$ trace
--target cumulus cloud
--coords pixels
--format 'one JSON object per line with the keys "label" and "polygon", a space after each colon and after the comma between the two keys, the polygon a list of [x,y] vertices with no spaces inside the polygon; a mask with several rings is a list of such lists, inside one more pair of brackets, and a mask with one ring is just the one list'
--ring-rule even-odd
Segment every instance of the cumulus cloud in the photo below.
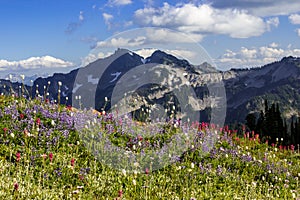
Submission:
{"label": "cumulus cloud", "polygon": [[146,37],[142,36],[138,36],[140,37],[132,38],[127,38],[121,37],[113,38],[109,40],[105,41],[100,41],[96,44],[95,48],[108,47],[108,48],[111,47],[119,48],[120,47],[136,47],[144,44],[146,40]]}
{"label": "cumulus cloud", "polygon": [[108,53],[100,52],[92,52],[94,53],[89,53],[86,57],[82,58],[81,59],[81,67],[87,66],[89,64],[99,59],[107,57],[113,54],[112,52],[106,52]]}
{"label": "cumulus cloud", "polygon": [[[178,4],[174,6],[164,3],[162,7],[156,8],[150,7],[137,10],[134,15],[135,23],[141,26],[150,26],[171,28],[186,33],[195,35],[198,34],[202,35],[211,34],[224,34],[234,38],[246,38],[263,34],[268,29],[269,25],[262,18],[254,16],[243,10],[233,9],[217,9],[205,4],[197,5],[189,3],[187,4]],[[272,20],[271,24],[276,26],[276,20]]]}
{"label": "cumulus cloud", "polygon": [[[280,45],[274,42],[268,45],[273,48],[276,48]],[[288,48],[289,48],[289,47],[288,46]]]}
{"label": "cumulus cloud", "polygon": [[146,29],[141,29],[134,32],[134,36],[130,36],[126,37],[125,36],[115,37],[108,40],[102,41],[97,42],[95,46],[94,47],[95,49],[104,47],[107,48],[122,48],[137,47],[141,47],[142,45],[163,44],[168,44],[191,43],[195,43],[195,41],[200,41],[204,37],[200,34],[185,34],[181,32],[171,31],[170,29],[150,28],[144,28]]}
{"label": "cumulus cloud", "polygon": [[84,18],[83,11],[80,11],[78,18],[78,22],[73,22],[69,23],[65,31],[65,33],[70,34],[71,34],[77,30],[83,23],[84,22]]}
{"label": "cumulus cloud", "polygon": [[293,50],[290,45],[286,48],[280,48],[278,44],[274,43],[269,44],[271,45],[266,46],[256,47],[251,48],[243,47],[238,51],[236,52],[229,50],[218,59],[217,60],[218,65],[221,67],[225,67],[229,68],[234,67],[246,67],[261,66],[271,62],[277,61],[286,56],[293,56],[300,57],[300,49],[294,48]]}
{"label": "cumulus cloud", "polygon": [[145,58],[146,58],[152,55],[154,51],[155,53],[155,51],[159,49],[153,48],[141,48],[143,49],[134,50],[135,53]]}
{"label": "cumulus cloud", "polygon": [[115,6],[121,6],[131,4],[133,3],[132,0],[109,0],[107,4],[112,7]]}
{"label": "cumulus cloud", "polygon": [[225,8],[234,8],[246,10],[250,13],[257,16],[271,16],[284,15],[288,15],[292,13],[295,13],[300,11],[300,6],[299,1],[295,0],[242,0],[232,0],[228,1],[222,0],[210,0],[210,4],[211,3],[213,7],[222,9]]}
{"label": "cumulus cloud", "polygon": [[146,37],[149,43],[168,43],[172,42],[179,43],[189,43],[197,41],[201,41],[203,39],[204,35],[195,33],[187,33],[172,31],[168,29],[164,29],[159,28],[155,29],[147,29],[146,33]]}
{"label": "cumulus cloud", "polygon": [[298,14],[293,14],[289,16],[289,19],[292,24],[300,24],[300,15]]}
{"label": "cumulus cloud", "polygon": [[55,67],[57,68],[58,67],[62,68],[74,66],[75,65],[71,62],[62,60],[62,59],[51,57],[53,56],[44,56],[42,57],[31,57],[27,59],[18,61],[16,61],[0,60],[0,70],[22,70],[27,69],[25,70],[32,69],[42,69]]}

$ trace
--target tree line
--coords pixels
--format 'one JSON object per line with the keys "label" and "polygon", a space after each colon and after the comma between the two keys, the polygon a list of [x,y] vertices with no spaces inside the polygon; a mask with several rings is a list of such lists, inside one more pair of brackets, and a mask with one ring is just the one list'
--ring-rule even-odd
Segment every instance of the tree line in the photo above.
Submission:
{"label": "tree line", "polygon": [[286,119],[282,118],[280,110],[278,103],[273,103],[270,107],[267,100],[265,100],[264,105],[264,110],[261,110],[259,115],[257,118],[257,114],[253,113],[249,113],[246,118],[246,124],[248,128],[258,134],[263,142],[268,141],[269,144],[276,143],[286,146],[289,145],[295,145],[300,144],[300,117],[293,117],[288,124]]}

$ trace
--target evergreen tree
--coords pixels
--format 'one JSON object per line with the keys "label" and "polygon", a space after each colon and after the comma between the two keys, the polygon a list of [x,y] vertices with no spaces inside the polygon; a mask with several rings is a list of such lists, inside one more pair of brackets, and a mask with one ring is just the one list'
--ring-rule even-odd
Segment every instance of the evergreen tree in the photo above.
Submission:
{"label": "evergreen tree", "polygon": [[250,130],[251,131],[255,131],[256,129],[256,115],[253,113],[249,113],[246,117],[246,124]]}
{"label": "evergreen tree", "polygon": [[259,134],[261,138],[263,138],[267,135],[264,134],[266,133],[265,130],[265,119],[264,112],[261,110],[259,117],[257,121],[255,132]]}
{"label": "evergreen tree", "polygon": [[295,123],[295,139],[296,137],[295,141],[296,143],[294,144],[300,144],[300,122],[299,124],[300,120],[300,118],[299,116]]}
{"label": "evergreen tree", "polygon": [[291,122],[291,127],[290,125],[291,132],[290,130],[291,134],[291,142],[292,144],[296,144],[296,140],[295,129],[294,117],[292,117]]}

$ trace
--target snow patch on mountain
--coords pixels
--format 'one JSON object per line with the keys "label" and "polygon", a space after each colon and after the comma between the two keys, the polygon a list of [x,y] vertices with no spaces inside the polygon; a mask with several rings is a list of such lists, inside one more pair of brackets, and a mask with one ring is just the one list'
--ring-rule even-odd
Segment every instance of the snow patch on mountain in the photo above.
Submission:
{"label": "snow patch on mountain", "polygon": [[141,61],[144,65],[146,63],[147,59],[141,58]]}
{"label": "snow patch on mountain", "polygon": [[73,88],[72,93],[76,93],[77,91],[83,84],[81,84],[75,83],[75,86]]}
{"label": "snow patch on mountain", "polygon": [[111,76],[116,76],[109,82],[111,83],[117,80],[119,76],[120,76],[122,72],[114,72],[116,73],[111,73]]}
{"label": "snow patch on mountain", "polygon": [[87,79],[88,77],[88,82],[93,84],[95,84],[93,85],[98,84],[99,80],[99,78],[93,78],[93,75],[88,75]]}

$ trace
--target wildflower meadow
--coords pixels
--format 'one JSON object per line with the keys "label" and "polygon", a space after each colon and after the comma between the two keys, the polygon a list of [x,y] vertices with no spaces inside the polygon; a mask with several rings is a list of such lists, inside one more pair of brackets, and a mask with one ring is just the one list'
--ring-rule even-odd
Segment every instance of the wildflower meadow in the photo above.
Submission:
{"label": "wildflower meadow", "polygon": [[[219,127],[213,124],[195,122],[185,123],[170,121],[155,124],[139,122],[128,117],[119,116],[114,113],[109,113],[75,109],[67,105],[63,105],[37,98],[30,100],[9,95],[0,95],[0,199],[153,199],[300,199],[300,150],[296,144],[283,148],[281,138],[273,145],[261,141],[258,134],[244,131],[241,135],[227,127]],[[143,157],[143,155],[158,149],[163,149],[163,144],[169,144],[177,134],[184,136],[184,142],[189,146],[178,156],[172,150],[167,154],[161,151],[154,157]],[[135,162],[123,165],[123,159],[132,154],[136,158]],[[118,147],[108,156],[103,156],[106,150],[112,146]],[[213,147],[206,144],[207,138],[215,138]],[[155,167],[153,163],[159,163],[167,159],[169,164]],[[104,141],[109,141],[111,145],[107,145]]]}

